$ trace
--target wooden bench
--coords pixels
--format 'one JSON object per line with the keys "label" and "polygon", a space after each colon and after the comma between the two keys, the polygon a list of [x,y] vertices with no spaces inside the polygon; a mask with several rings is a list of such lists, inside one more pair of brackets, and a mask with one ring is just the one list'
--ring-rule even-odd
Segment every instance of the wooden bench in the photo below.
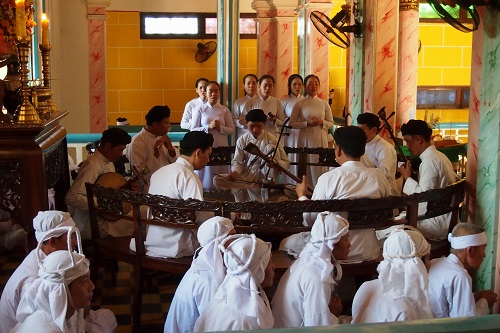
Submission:
{"label": "wooden bench", "polygon": [[[312,200],[305,201],[257,202],[236,202],[185,200],[178,200],[156,195],[135,193],[130,191],[104,188],[98,185],[86,184],[92,228],[94,255],[91,268],[94,282],[103,257],[111,257],[133,265],[136,276],[132,311],[134,324],[140,324],[140,312],[145,270],[149,269],[173,273],[184,273],[190,266],[193,257],[187,257],[176,259],[165,259],[147,256],[144,247],[145,234],[143,226],[150,225],[196,230],[197,226],[194,222],[196,211],[210,211],[214,214],[233,218],[236,230],[241,233],[253,233],[274,245],[273,260],[276,266],[277,276],[281,276],[295,259],[282,251],[276,251],[278,243],[285,237],[298,232],[311,230],[303,224],[303,212],[314,213],[325,211],[347,212],[351,230],[370,228],[384,228],[395,224],[393,217],[394,210],[407,211],[406,218],[396,222],[416,226],[419,220],[452,212],[451,230],[456,224],[465,193],[465,179],[442,189],[438,189],[406,196],[374,199]],[[103,215],[130,220],[134,225],[134,234],[137,252],[129,250],[130,237],[100,238],[97,226],[98,215]],[[359,275],[376,274],[377,260],[355,264],[343,265],[343,274],[354,276]],[[449,245],[446,241],[432,242],[432,257],[448,254]],[[422,202],[429,202],[427,214],[418,216],[418,204]],[[127,215],[123,213],[123,203],[129,203],[132,208],[132,214]],[[140,208],[149,207],[152,217],[148,218],[142,215]]]}

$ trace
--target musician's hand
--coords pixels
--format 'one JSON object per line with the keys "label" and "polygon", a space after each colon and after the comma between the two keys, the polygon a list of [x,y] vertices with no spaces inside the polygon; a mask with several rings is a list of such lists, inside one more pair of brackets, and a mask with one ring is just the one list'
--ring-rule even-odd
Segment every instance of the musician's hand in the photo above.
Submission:
{"label": "musician's hand", "polygon": [[341,299],[337,296],[336,295],[332,295],[330,301],[328,305],[331,313],[338,317],[341,315],[342,307],[342,303]]}
{"label": "musician's hand", "polygon": [[270,122],[275,123],[277,118],[276,117],[275,115],[270,112],[267,115],[269,121],[272,121]]}
{"label": "musician's hand", "polygon": [[212,120],[209,126],[210,129],[215,129],[220,130],[220,121],[218,120]]}
{"label": "musician's hand", "polygon": [[408,161],[402,166],[397,168],[397,171],[399,171],[404,180],[405,180],[411,177],[411,163],[412,162]]}
{"label": "musician's hand", "polygon": [[301,183],[297,183],[296,188],[296,193],[298,197],[299,198],[307,195],[307,180],[305,174],[302,178],[302,182]]}
{"label": "musician's hand", "polygon": [[239,175],[237,171],[233,171],[227,175],[227,179],[233,181],[239,177]]}
{"label": "musician's hand", "polygon": [[267,163],[266,161],[266,165],[271,168],[276,165],[278,164],[276,160],[275,159],[270,157],[268,161]]}
{"label": "musician's hand", "polygon": [[136,192],[140,192],[140,184],[137,180],[133,180],[129,182],[130,186],[132,191]]}
{"label": "musician's hand", "polygon": [[169,135],[164,135],[163,137],[162,135],[163,140],[163,144],[168,151],[168,152],[171,157],[175,157],[176,156],[176,152],[171,140],[168,136]]}

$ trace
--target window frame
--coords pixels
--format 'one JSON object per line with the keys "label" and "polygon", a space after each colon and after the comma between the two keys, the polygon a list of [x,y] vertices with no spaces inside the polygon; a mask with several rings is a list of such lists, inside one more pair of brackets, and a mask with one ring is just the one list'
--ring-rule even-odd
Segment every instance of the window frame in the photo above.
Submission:
{"label": "window frame", "polygon": [[[419,22],[422,23],[443,23],[448,24],[443,19],[439,17],[435,18],[420,18],[419,16]],[[467,12],[464,10],[460,10],[459,15],[458,21],[462,23],[472,22],[472,19],[468,18],[467,17]],[[427,0],[419,0],[419,5],[423,3],[428,4],[429,4]]]}

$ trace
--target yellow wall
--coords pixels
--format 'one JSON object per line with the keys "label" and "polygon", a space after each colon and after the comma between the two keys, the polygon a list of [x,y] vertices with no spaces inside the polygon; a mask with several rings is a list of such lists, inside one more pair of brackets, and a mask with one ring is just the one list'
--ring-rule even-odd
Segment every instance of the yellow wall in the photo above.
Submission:
{"label": "yellow wall", "polygon": [[[168,104],[172,111],[171,122],[179,122],[186,102],[195,97],[194,84],[198,77],[216,78],[216,55],[212,56],[208,61],[200,64],[195,61],[196,45],[201,40],[157,40],[153,39],[141,40],[139,30],[139,12],[119,12],[109,11],[106,26],[108,122],[113,125],[118,117],[127,117],[132,125],[144,125],[144,116],[154,104]],[[421,24],[419,32],[422,48],[419,54],[418,85],[469,85],[472,35],[459,32],[450,26],[444,24]],[[335,89],[332,109],[335,115],[340,115],[345,104],[346,66],[346,50],[330,45],[330,76],[329,89]],[[241,78],[248,73],[257,73],[257,40],[240,40],[240,65],[239,73]],[[442,122],[468,122],[468,110],[436,110],[433,115],[440,118]],[[417,110],[417,119],[423,119],[424,110]],[[242,87],[238,95],[243,95]],[[296,59],[293,66],[297,69]]]}

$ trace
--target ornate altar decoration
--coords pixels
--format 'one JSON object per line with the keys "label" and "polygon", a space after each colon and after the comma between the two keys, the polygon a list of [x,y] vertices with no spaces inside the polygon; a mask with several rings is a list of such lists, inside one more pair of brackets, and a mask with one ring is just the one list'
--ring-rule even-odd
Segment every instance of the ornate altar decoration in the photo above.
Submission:
{"label": "ornate altar decoration", "polygon": [[48,209],[48,189],[55,188],[56,209],[65,210],[64,195],[69,186],[69,177],[67,153],[66,130],[60,125],[60,121],[68,112],[59,112],[52,98],[50,83],[50,45],[48,32],[48,19],[43,14],[41,25],[41,43],[39,47],[42,63],[43,85],[30,87],[28,65],[30,58],[37,56],[32,41],[35,26],[33,0],[0,0],[0,67],[7,66],[8,72],[4,80],[0,80],[0,100],[8,112],[0,111],[0,208],[7,210],[26,230],[31,231],[32,221],[38,211]]}

